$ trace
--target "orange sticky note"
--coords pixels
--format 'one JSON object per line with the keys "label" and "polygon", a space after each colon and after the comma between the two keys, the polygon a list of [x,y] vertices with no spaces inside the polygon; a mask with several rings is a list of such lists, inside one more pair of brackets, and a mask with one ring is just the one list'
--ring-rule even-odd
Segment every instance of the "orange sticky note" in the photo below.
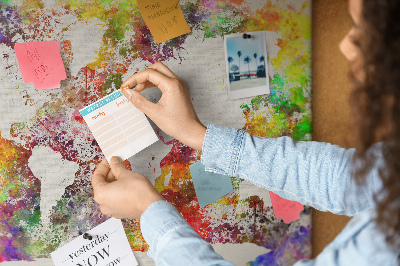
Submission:
{"label": "orange sticky note", "polygon": [[16,43],[14,47],[18,62],[24,82],[33,84],[36,90],[59,88],[61,80],[66,79],[66,74],[60,51],[60,42],[56,41],[44,41],[42,42],[38,42]]}
{"label": "orange sticky note", "polygon": [[185,19],[183,14],[178,0],[137,0],[139,10],[145,22],[157,43],[161,43],[176,37],[187,33],[191,31]]}
{"label": "orange sticky note", "polygon": [[301,203],[293,201],[290,201],[283,198],[270,191],[271,192],[269,192],[274,212],[276,218],[281,218],[285,223],[289,223],[293,221],[298,220],[300,217],[300,213],[304,210],[304,206]]}

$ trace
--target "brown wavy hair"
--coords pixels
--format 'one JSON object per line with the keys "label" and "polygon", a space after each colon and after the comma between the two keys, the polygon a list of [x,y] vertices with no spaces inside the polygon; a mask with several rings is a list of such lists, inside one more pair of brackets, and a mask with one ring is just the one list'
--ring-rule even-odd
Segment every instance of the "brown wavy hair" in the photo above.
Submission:
{"label": "brown wavy hair", "polygon": [[[376,221],[379,229],[386,237],[387,243],[398,251],[400,250],[400,0],[362,0],[362,20],[359,37],[355,41],[361,52],[362,62],[358,65],[353,65],[350,76],[354,88],[350,101],[355,119],[353,124],[358,142],[356,154],[354,159],[359,164],[355,164],[354,177],[358,184],[362,184],[373,167],[377,159],[375,155],[366,151],[376,142],[382,142],[382,157],[385,165],[379,169],[379,174],[382,181],[383,187],[374,197],[377,212]],[[360,69],[363,74],[361,79],[359,75]]]}

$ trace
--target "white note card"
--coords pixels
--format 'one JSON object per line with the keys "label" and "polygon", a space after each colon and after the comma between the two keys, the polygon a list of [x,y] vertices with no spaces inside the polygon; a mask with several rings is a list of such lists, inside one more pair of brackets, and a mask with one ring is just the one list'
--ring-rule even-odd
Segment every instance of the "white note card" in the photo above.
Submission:
{"label": "white note card", "polygon": [[127,265],[132,266],[138,265],[126,236],[121,220],[113,218],[111,218],[87,232],[93,239],[84,239],[82,235],[51,253],[52,260],[56,266],[115,266],[119,265],[123,266]]}
{"label": "white note card", "polygon": [[158,139],[144,113],[137,109],[120,91],[116,91],[111,94],[92,104],[80,110],[80,113],[89,127],[106,158],[109,161],[112,156],[117,156],[125,160],[157,141]]}

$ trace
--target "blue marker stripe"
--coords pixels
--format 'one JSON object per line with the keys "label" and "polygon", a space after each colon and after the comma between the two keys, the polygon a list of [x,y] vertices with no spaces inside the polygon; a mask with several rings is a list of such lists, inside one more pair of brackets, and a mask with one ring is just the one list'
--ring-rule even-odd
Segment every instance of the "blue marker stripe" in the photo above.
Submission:
{"label": "blue marker stripe", "polygon": [[82,116],[85,116],[105,105],[118,98],[124,95],[119,91],[117,91],[100,100],[96,102],[88,107],[85,108],[79,111]]}

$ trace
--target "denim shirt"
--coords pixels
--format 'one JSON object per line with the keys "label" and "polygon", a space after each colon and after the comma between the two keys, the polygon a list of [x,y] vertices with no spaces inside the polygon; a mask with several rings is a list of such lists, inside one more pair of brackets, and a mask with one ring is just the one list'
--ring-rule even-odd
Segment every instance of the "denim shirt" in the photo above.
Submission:
{"label": "denim shirt", "polygon": [[[288,137],[268,139],[250,135],[242,131],[212,124],[208,126],[204,141],[201,160],[208,171],[241,178],[250,181],[254,184],[271,191],[286,199],[299,202],[317,209],[343,215],[354,216],[340,234],[313,260],[302,260],[295,263],[296,266],[311,265],[321,265],[325,266],[336,265],[398,265],[397,260],[398,253],[386,244],[384,235],[380,233],[374,220],[375,210],[373,196],[382,186],[378,173],[378,166],[383,161],[378,157],[376,166],[369,175],[364,185],[358,186],[351,176],[353,149],[346,149],[326,143],[312,142],[296,142]],[[157,201],[150,205],[140,218],[143,237],[149,245],[148,255],[155,260],[157,265],[233,265],[212,250],[212,246],[200,237],[172,205],[164,201]]]}

